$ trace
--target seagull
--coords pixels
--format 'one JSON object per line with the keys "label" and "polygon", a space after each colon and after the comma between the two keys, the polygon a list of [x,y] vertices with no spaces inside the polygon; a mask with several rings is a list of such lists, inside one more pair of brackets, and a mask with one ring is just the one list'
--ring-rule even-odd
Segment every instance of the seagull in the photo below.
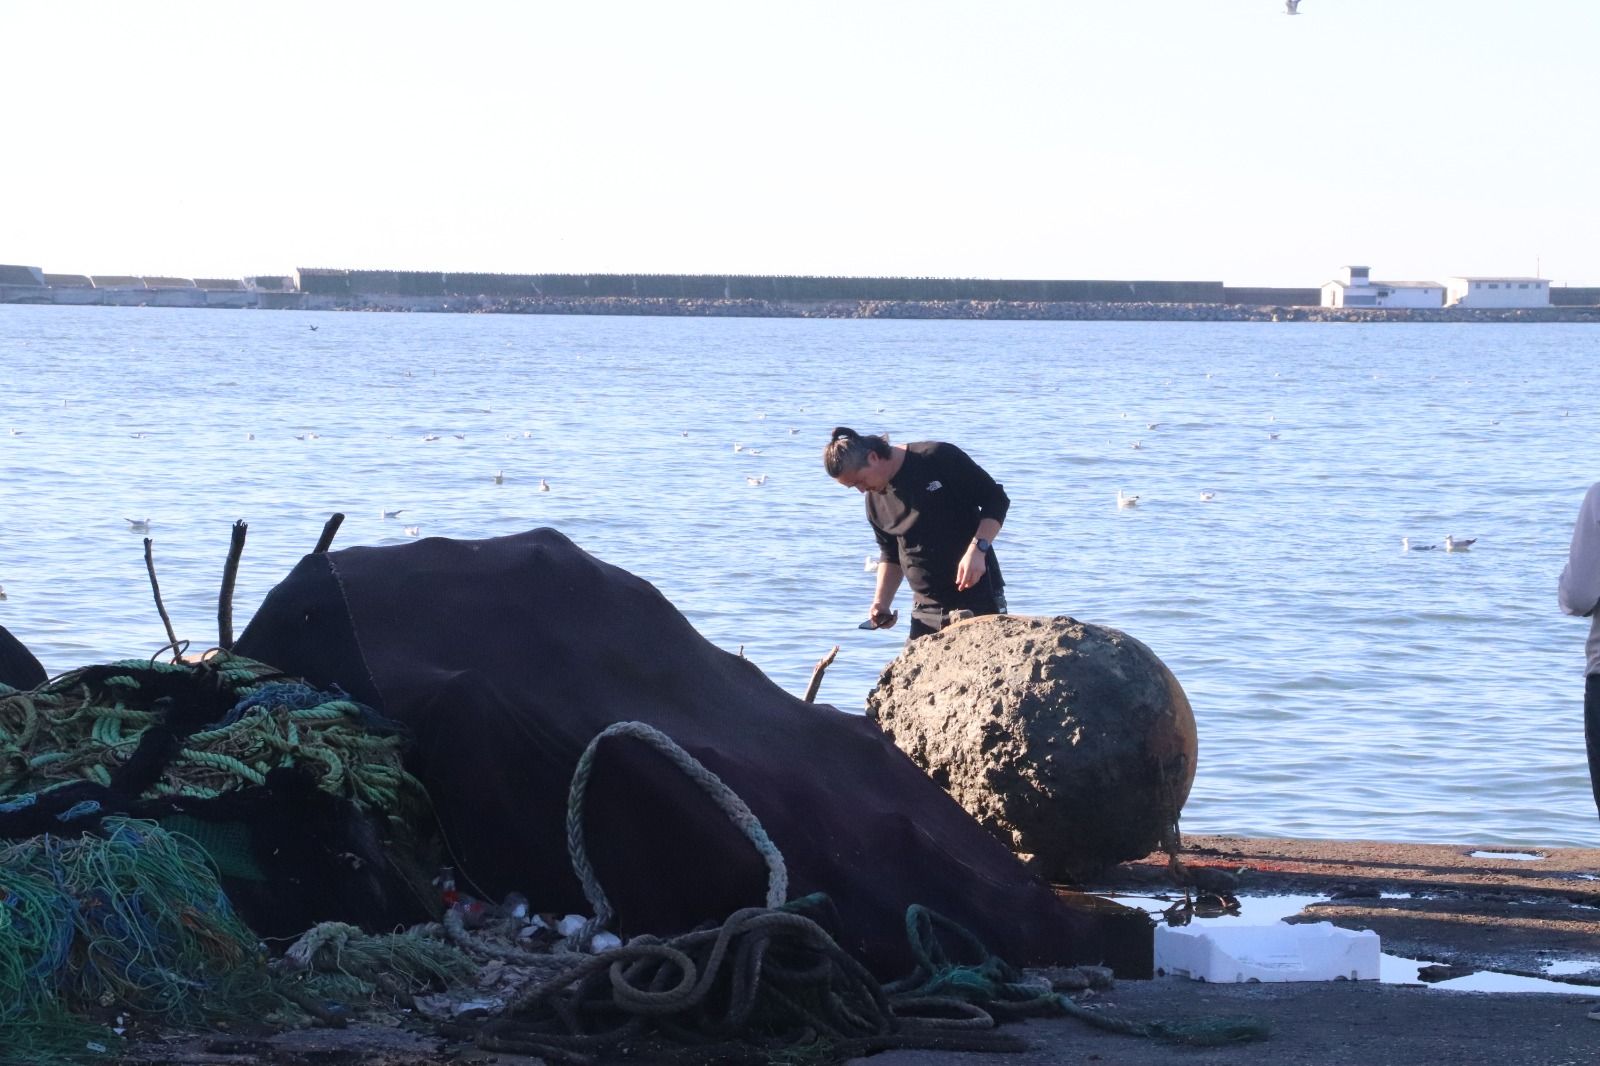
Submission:
{"label": "seagull", "polygon": [[415,537],[420,535],[420,525],[408,525],[404,527],[404,532],[406,535]]}
{"label": "seagull", "polygon": [[460,439],[465,440],[465,434],[461,433],[454,433],[453,435],[456,439]]}
{"label": "seagull", "polygon": [[246,437],[247,441],[255,439],[255,434],[252,432],[247,432]]}
{"label": "seagull", "polygon": [[1455,540],[1452,535],[1447,534],[1444,540],[1444,547],[1447,552],[1463,552],[1469,550],[1472,545],[1476,543],[1477,538],[1471,538],[1459,541]]}
{"label": "seagull", "polygon": [[1412,551],[1423,551],[1436,550],[1439,545],[1412,545],[1407,537],[1402,537],[1402,549],[1407,552]]}
{"label": "seagull", "polygon": [[541,478],[539,482],[539,491],[544,492],[551,491],[551,487],[547,479]]}
{"label": "seagull", "polygon": [[1200,494],[1200,500],[1203,502],[1211,502],[1215,497],[1215,492],[1210,490],[1203,490]]}
{"label": "seagull", "polygon": [[759,476],[746,475],[746,480],[749,485],[756,486],[764,485],[767,479],[767,475],[763,474]]}
{"label": "seagull", "polygon": [[307,327],[311,331],[316,331],[319,329],[319,325],[312,324]]}
{"label": "seagull", "polygon": [[125,518],[129,525],[129,531],[139,533],[149,533],[151,521],[148,517],[141,519]]}
{"label": "seagull", "polygon": [[1277,432],[1272,432],[1267,435],[1267,439],[1272,440],[1276,440],[1280,438],[1280,434]]}
{"label": "seagull", "polygon": [[402,514],[404,509],[382,510],[380,513],[382,518],[386,520],[396,518],[401,514]]}
{"label": "seagull", "polygon": [[7,596],[4,590],[4,586],[0,586],[0,601],[3,601],[7,599]]}
{"label": "seagull", "polygon": [[1131,449],[1138,450],[1142,449],[1142,440],[1136,440],[1131,443]]}
{"label": "seagull", "polygon": [[437,434],[426,434],[421,439],[426,442],[436,441],[440,439]]}
{"label": "seagull", "polygon": [[1161,422],[1153,422],[1151,423],[1147,423],[1147,430],[1153,430],[1158,429],[1165,424]]}
{"label": "seagull", "polygon": [[797,429],[799,428],[791,427],[788,430],[788,434],[793,435],[798,434],[799,430]]}
{"label": "seagull", "polygon": [[1128,495],[1119,489],[1116,496],[1117,506],[1120,508],[1130,508],[1136,506],[1140,498],[1138,495]]}
{"label": "seagull", "polygon": [[504,479],[503,470],[498,470],[494,476],[493,474],[493,482],[496,484],[503,484]]}
{"label": "seagull", "polygon": [[758,456],[762,454],[761,449],[751,448],[743,449],[745,454]]}
{"label": "seagull", "polygon": [[737,452],[741,452],[743,449],[743,444],[736,442],[732,446],[732,451]]}
{"label": "seagull", "polygon": [[874,555],[869,554],[865,556],[864,571],[876,571],[879,563],[878,557]]}

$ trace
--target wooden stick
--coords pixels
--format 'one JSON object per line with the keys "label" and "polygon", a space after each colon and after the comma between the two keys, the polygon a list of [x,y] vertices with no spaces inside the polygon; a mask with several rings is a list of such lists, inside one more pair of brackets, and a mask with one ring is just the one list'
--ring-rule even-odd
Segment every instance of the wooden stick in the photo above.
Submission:
{"label": "wooden stick", "polygon": [[335,534],[345,518],[345,514],[336,512],[327,520],[317,543],[313,550],[313,554],[322,554],[328,551]]}
{"label": "wooden stick", "polygon": [[827,655],[816,664],[803,698],[805,703],[813,703],[820,687],[823,675],[828,666],[833,662],[839,650],[839,645],[835,645]]}
{"label": "wooden stick", "polygon": [[232,621],[232,600],[235,581],[248,526],[243,520],[236,520],[233,526],[229,552],[225,564],[218,606],[219,647],[228,651],[233,646]]}
{"label": "wooden stick", "polygon": [[153,563],[152,539],[147,536],[144,540],[144,556],[156,606],[175,656],[179,642],[162,598]]}

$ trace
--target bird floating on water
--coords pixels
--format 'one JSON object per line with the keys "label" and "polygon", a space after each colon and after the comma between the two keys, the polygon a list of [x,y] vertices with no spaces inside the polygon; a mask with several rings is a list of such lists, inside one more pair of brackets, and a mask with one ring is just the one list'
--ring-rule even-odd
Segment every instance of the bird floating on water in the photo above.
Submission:
{"label": "bird floating on water", "polygon": [[7,599],[7,595],[6,594],[3,586],[0,586],[0,601],[3,601]]}
{"label": "bird floating on water", "polygon": [[1136,495],[1125,494],[1120,488],[1117,492],[1116,500],[1118,508],[1131,508],[1138,504],[1140,497]]}
{"label": "bird floating on water", "polygon": [[1131,448],[1135,450],[1142,450],[1142,440],[1136,440],[1131,443]]}
{"label": "bird floating on water", "polygon": [[385,510],[380,510],[381,517],[386,520],[396,518],[403,513],[404,509]]}
{"label": "bird floating on water", "polygon": [[130,531],[138,533],[148,533],[150,530],[151,520],[147,517],[141,519],[125,518],[129,525]]}
{"label": "bird floating on water", "polygon": [[541,478],[539,482],[539,491],[544,492],[551,491],[551,487],[547,479]]}
{"label": "bird floating on water", "polygon": [[1203,502],[1209,502],[1215,499],[1215,492],[1210,490],[1204,490],[1200,492],[1200,500]]}
{"label": "bird floating on water", "polygon": [[440,439],[438,435],[429,433],[423,436],[421,439],[426,442],[436,441]]}
{"label": "bird floating on water", "polygon": [[765,484],[767,479],[766,473],[759,476],[746,475],[746,480],[749,485],[756,486],[760,486]]}
{"label": "bird floating on water", "polygon": [[732,444],[732,451],[737,452],[743,451],[743,444],[736,442]]}
{"label": "bird floating on water", "polygon": [[1455,540],[1452,535],[1447,534],[1444,540],[1444,547],[1447,552],[1463,552],[1469,550],[1472,545],[1476,543],[1477,538],[1471,538],[1463,540]]}
{"label": "bird floating on water", "polygon": [[498,484],[503,484],[504,480],[503,470],[498,470],[493,476],[493,483]]}
{"label": "bird floating on water", "polygon": [[408,525],[403,528],[406,535],[415,537],[420,535],[420,525]]}
{"label": "bird floating on water", "polygon": [[1402,547],[1403,551],[1427,551],[1436,550],[1439,546],[1434,544],[1422,545],[1415,545],[1411,544],[1408,537],[1402,537]]}

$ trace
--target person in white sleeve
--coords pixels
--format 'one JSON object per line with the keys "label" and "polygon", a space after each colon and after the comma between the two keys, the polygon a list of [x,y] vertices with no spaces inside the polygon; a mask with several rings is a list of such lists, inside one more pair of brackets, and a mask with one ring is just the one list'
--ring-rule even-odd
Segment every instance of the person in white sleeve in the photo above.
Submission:
{"label": "person in white sleeve", "polygon": [[1590,779],[1598,811],[1600,811],[1600,613],[1596,612],[1600,604],[1600,482],[1589,487],[1581,505],[1572,538],[1568,561],[1559,579],[1558,597],[1561,610],[1569,615],[1590,617],[1592,621],[1586,647],[1586,668],[1584,710],[1584,730]]}

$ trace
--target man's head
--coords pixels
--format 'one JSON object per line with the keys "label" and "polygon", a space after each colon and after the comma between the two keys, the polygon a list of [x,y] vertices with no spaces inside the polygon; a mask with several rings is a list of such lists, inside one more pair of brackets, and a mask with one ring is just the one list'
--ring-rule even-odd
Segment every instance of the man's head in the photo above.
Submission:
{"label": "man's head", "polygon": [[859,435],[853,429],[839,427],[834,429],[829,442],[824,451],[824,465],[828,474],[841,484],[865,492],[884,492],[896,469],[892,450],[886,437],[879,435]]}

